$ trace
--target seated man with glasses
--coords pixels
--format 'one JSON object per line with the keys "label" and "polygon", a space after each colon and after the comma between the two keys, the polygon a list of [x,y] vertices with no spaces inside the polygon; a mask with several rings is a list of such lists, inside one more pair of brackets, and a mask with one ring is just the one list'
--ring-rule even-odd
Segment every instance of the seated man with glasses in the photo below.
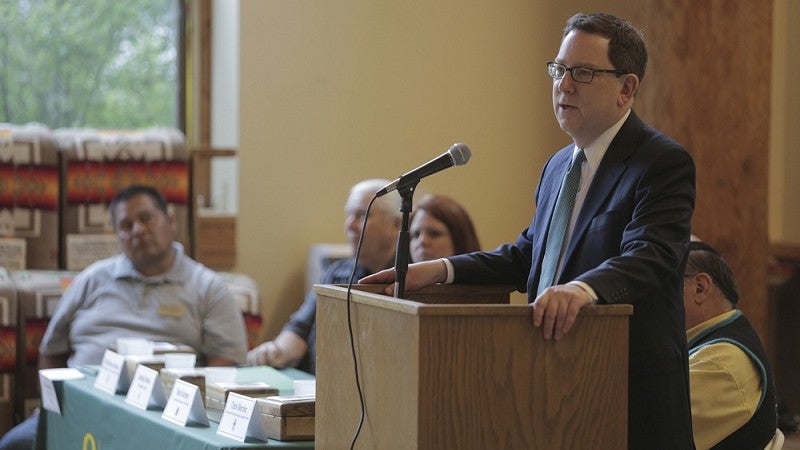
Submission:
{"label": "seated man with glasses", "polygon": [[690,390],[694,439],[697,450],[716,448],[751,449],[780,449],[783,441],[783,435],[777,427],[777,409],[772,375],[763,346],[755,330],[740,310],[736,309],[739,293],[732,271],[719,253],[709,245],[696,241],[690,243],[688,260],[684,280],[684,298],[689,356]]}
{"label": "seated man with glasses", "polygon": [[[369,213],[369,219],[365,223],[368,207],[376,192],[388,184],[390,180],[378,179],[370,179],[359,182],[352,187],[345,204],[344,232],[355,255],[363,234],[363,241],[357,266],[353,256],[333,262],[324,269],[318,284],[347,284],[350,280],[351,275],[355,274],[356,279],[391,266],[394,261],[397,243],[397,235],[400,231],[402,218],[400,196],[396,191],[376,199]],[[273,367],[296,367],[308,373],[315,374],[316,368],[316,310],[317,298],[316,293],[310,292],[299,309],[293,314],[275,338],[261,344],[248,352],[247,359],[251,365],[269,365]]]}

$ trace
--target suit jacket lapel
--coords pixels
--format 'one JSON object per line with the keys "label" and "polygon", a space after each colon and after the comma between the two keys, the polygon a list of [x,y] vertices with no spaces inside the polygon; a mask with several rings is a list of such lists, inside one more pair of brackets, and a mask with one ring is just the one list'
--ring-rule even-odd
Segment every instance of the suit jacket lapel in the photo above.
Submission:
{"label": "suit jacket lapel", "polygon": [[601,213],[600,209],[605,204],[608,197],[615,195],[615,187],[627,169],[627,159],[637,150],[639,133],[645,125],[632,110],[630,115],[610,144],[598,168],[577,218],[565,257],[566,262],[572,260],[571,256],[587,231],[592,220]]}

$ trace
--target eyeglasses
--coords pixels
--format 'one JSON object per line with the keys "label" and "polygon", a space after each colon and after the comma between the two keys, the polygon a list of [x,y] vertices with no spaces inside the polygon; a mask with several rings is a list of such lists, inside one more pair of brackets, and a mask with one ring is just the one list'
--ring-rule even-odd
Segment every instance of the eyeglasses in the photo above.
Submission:
{"label": "eyeglasses", "polygon": [[569,71],[574,81],[582,83],[587,83],[591,82],[597,73],[611,73],[619,76],[625,74],[626,72],[618,70],[604,69],[595,69],[587,67],[568,67],[562,64],[552,61],[546,62],[548,73],[553,79],[559,80],[563,78],[568,70]]}

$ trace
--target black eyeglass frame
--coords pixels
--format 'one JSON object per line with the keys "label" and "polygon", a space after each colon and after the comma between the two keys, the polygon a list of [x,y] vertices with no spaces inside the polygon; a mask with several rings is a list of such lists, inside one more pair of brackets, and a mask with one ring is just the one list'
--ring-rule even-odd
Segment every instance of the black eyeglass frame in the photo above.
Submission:
{"label": "black eyeglass frame", "polygon": [[[575,82],[584,83],[590,83],[594,78],[597,73],[609,73],[614,74],[618,77],[627,73],[623,71],[611,69],[596,69],[588,67],[569,67],[563,64],[553,61],[547,61],[546,66],[548,71],[548,75],[557,80],[563,79],[567,72],[569,72]],[[576,78],[574,70],[579,70],[578,73],[585,73],[580,71],[584,71],[590,74],[590,78],[586,81]],[[560,77],[554,75],[555,68],[563,66],[564,72]]]}

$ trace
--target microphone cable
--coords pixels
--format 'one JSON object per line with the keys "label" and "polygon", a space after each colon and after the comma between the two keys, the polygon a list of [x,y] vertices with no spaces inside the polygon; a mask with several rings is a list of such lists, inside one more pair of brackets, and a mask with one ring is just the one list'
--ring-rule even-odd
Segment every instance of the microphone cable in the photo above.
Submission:
{"label": "microphone cable", "polygon": [[351,315],[351,297],[352,287],[357,269],[362,245],[364,238],[365,230],[372,206],[378,195],[374,195],[368,204],[361,227],[361,231],[354,258],[354,265],[348,282],[346,294],[346,313],[353,366],[355,382],[360,403],[360,416],[358,424],[350,444],[350,450],[353,450],[363,425],[365,417],[365,402],[360,380],[357,357],[356,353]]}

